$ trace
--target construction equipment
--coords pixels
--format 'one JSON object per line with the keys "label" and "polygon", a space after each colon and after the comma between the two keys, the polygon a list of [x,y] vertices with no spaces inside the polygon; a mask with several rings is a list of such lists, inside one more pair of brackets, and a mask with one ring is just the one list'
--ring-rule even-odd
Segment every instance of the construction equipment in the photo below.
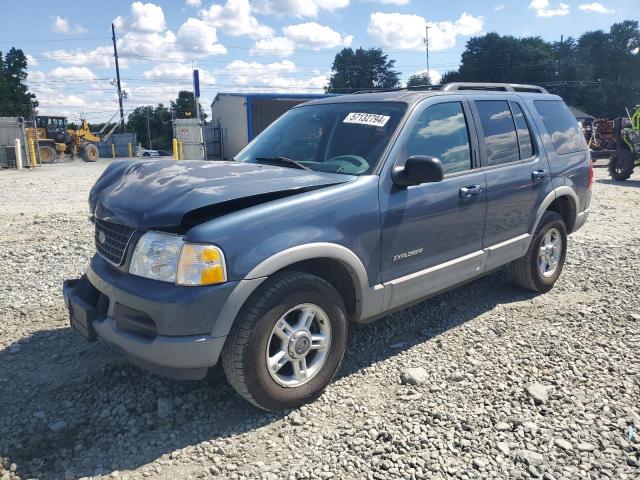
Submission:
{"label": "construction equipment", "polygon": [[67,155],[74,159],[79,156],[86,162],[96,162],[99,158],[99,152],[96,144],[109,138],[119,124],[114,124],[108,133],[104,134],[106,127],[110,125],[111,120],[97,133],[91,132],[86,118],[82,118],[80,126],[74,129],[67,129],[67,117],[57,116],[38,116],[35,129],[26,129],[28,136],[37,138],[39,158],[41,163],[51,163]]}
{"label": "construction equipment", "polygon": [[617,149],[610,159],[609,166],[609,173],[612,179],[620,181],[627,180],[631,175],[636,165],[640,160],[640,105],[638,105],[633,115],[627,110],[629,120],[621,118],[614,120],[613,131],[617,141]]}

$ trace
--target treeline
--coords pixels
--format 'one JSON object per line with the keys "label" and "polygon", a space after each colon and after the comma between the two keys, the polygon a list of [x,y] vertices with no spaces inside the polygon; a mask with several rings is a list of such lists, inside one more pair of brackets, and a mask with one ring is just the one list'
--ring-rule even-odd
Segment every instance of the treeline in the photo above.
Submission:
{"label": "treeline", "polygon": [[[630,108],[640,103],[640,32],[637,20],[613,24],[608,32],[599,30],[585,33],[576,39],[570,37],[557,42],[548,42],[539,37],[523,37],[503,36],[493,33],[471,38],[467,43],[458,70],[446,72],[440,83],[461,81],[472,82],[498,82],[536,84],[546,87],[549,91],[560,95],[571,105],[599,117],[614,117],[624,115],[626,106]],[[353,50],[345,47],[335,58],[329,83],[325,89],[329,93],[351,93],[368,89],[375,90],[400,87],[399,72],[394,70],[395,62],[377,48]],[[424,73],[419,73],[408,78],[407,86],[430,85],[432,80]]]}
{"label": "treeline", "polygon": [[595,116],[610,118],[625,115],[625,107],[631,108],[640,103],[640,29],[637,21],[625,21],[611,26],[609,33],[599,30],[585,33],[576,39],[569,37],[560,42],[547,42],[538,37],[519,38],[492,33],[470,39],[467,44],[458,70],[446,73],[442,79],[442,83],[458,81],[527,83],[545,86],[551,92],[561,95],[567,103]]}

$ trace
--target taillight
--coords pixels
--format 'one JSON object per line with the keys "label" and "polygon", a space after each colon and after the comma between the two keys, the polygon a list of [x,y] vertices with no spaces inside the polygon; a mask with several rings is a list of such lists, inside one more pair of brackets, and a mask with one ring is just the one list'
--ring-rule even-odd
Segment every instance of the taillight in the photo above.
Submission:
{"label": "taillight", "polygon": [[590,158],[589,163],[589,170],[588,183],[587,187],[590,189],[592,185],[593,182],[594,172],[593,162]]}

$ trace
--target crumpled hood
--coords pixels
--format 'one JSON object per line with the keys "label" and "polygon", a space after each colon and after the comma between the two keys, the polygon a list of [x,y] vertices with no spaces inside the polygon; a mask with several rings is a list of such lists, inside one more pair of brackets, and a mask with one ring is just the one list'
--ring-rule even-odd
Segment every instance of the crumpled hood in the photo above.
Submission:
{"label": "crumpled hood", "polygon": [[128,225],[135,228],[162,227],[178,227],[186,213],[206,207],[211,216],[216,216],[216,204],[228,214],[228,206],[239,199],[254,199],[248,205],[314,189],[346,182],[354,178],[348,175],[312,171],[266,165],[224,161],[186,161],[164,160],[134,161],[125,160],[111,163],[105,170],[90,192],[89,201],[91,210],[98,218]]}

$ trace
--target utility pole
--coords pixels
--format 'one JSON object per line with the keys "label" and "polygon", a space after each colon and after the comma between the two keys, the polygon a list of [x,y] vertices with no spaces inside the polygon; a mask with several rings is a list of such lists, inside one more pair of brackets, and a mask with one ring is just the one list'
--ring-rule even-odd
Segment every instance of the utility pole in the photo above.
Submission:
{"label": "utility pole", "polygon": [[111,24],[112,30],[112,35],[114,54],[115,63],[118,95],[120,115],[121,129],[124,134],[125,131],[124,114],[123,107],[123,96],[121,88],[121,83],[120,79],[119,66],[117,50],[115,32],[115,27],[113,23]]}
{"label": "utility pole", "polygon": [[426,50],[427,73],[427,77],[428,75],[430,82],[431,80],[430,74],[429,57],[429,34],[428,32],[431,27],[427,25],[425,27],[426,34],[424,42],[425,42]]}
{"label": "utility pole", "polygon": [[150,132],[149,114],[149,110],[147,107],[146,112],[147,127],[149,150],[153,149],[152,148],[152,146]]}
{"label": "utility pole", "polygon": [[558,78],[560,79],[562,78],[561,71],[562,65],[563,45],[563,35],[561,35],[559,49],[558,71]]}

